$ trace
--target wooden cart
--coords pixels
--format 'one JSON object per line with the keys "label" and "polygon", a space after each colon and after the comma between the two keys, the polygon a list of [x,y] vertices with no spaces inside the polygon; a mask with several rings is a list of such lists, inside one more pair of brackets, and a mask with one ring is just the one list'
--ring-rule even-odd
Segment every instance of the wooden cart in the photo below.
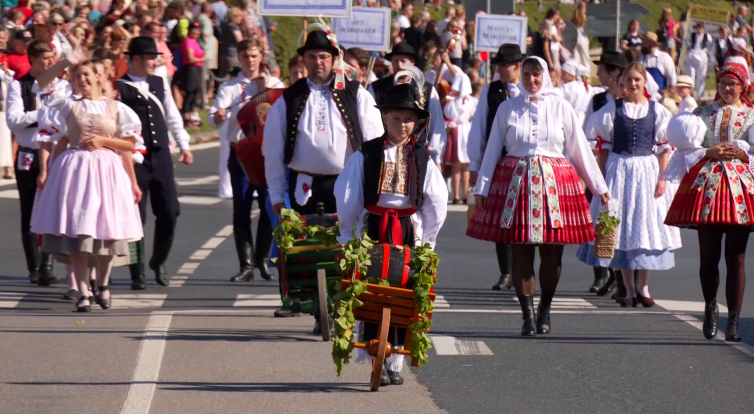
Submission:
{"label": "wooden cart", "polygon": [[[354,348],[364,349],[374,360],[372,370],[370,390],[375,391],[379,389],[382,370],[386,358],[395,353],[410,356],[409,350],[411,345],[412,337],[410,326],[419,319],[415,298],[415,291],[408,289],[371,284],[367,284],[368,290],[357,298],[363,302],[363,306],[353,309],[353,313],[356,320],[378,324],[378,338],[372,340],[368,343],[353,342]],[[406,328],[406,336],[403,349],[393,349],[392,345],[388,340],[389,328],[391,327]],[[341,283],[341,290],[348,288],[352,282],[348,279],[343,279]],[[411,366],[418,366],[419,361],[412,357]],[[430,292],[429,297],[433,303],[436,295]],[[432,312],[428,312],[428,318],[432,319]]]}

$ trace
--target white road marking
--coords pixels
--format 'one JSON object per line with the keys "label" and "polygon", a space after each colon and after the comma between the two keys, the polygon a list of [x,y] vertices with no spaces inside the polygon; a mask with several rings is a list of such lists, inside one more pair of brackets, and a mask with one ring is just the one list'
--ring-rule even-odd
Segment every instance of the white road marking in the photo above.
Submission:
{"label": "white road marking", "polygon": [[[619,310],[611,311],[607,310],[587,309],[580,310],[576,309],[569,310],[555,309],[550,310],[552,314],[568,314],[603,315],[672,315],[672,313],[667,311],[656,311],[632,310]],[[520,309],[455,309],[434,309],[433,313],[458,313],[481,314],[522,314]]]}
{"label": "white road marking", "polygon": [[282,304],[279,294],[239,294],[233,306],[238,307],[265,308],[279,308]]}
{"label": "white road marking", "polygon": [[166,294],[112,294],[112,308],[117,309],[151,308],[158,308],[162,307],[168,295]]}
{"label": "white road marking", "polygon": [[190,258],[192,260],[201,260],[205,259],[211,254],[212,250],[204,250],[200,249],[200,250],[195,251]]}
{"label": "white road marking", "polygon": [[17,190],[15,189],[11,189],[13,190],[6,190],[0,191],[0,198],[11,199],[19,199],[19,195]]}
{"label": "white road marking", "polygon": [[440,308],[450,308],[450,306],[446,299],[441,295],[437,295],[434,302],[434,307],[435,309]]}
{"label": "white road marking", "polygon": [[12,309],[16,307],[19,303],[26,295],[25,293],[7,292],[0,292],[0,309]]}
{"label": "white road marking", "polygon": [[178,199],[181,204],[198,205],[205,205],[205,206],[218,204],[224,200],[222,198],[216,197],[189,196],[182,196],[178,198]]}
{"label": "white road marking", "polygon": [[[598,308],[584,299],[578,298],[555,297],[552,302],[551,309],[596,309]],[[520,304],[517,297],[513,296],[506,296],[504,297],[497,298],[493,301],[485,302],[485,305],[490,306],[515,307],[520,309]],[[444,296],[438,295],[435,301],[435,308],[449,308],[450,304]],[[534,301],[534,305],[537,306],[539,302],[539,297],[535,296]]]}
{"label": "white road marking", "polygon": [[452,336],[436,335],[429,334],[432,341],[432,346],[435,350],[438,356],[442,356],[463,355],[467,356],[478,355],[492,356],[493,354],[489,347],[482,341],[471,341],[459,340]]}
{"label": "white road marking", "polygon": [[14,179],[8,179],[0,178],[0,187],[12,185],[14,185],[16,184],[16,180]]}
{"label": "white road marking", "polygon": [[[717,334],[714,339],[721,341],[730,346],[751,357],[754,357],[754,348],[750,345],[743,342],[736,343],[732,342],[726,342],[725,340],[724,327],[723,329],[719,329]],[[676,318],[685,322],[701,331],[702,331],[703,327],[703,322],[692,316],[683,314],[673,314]]]}
{"label": "white road marking", "polygon": [[220,180],[218,175],[211,175],[209,176],[194,179],[186,178],[180,178],[176,177],[175,181],[178,186],[195,186],[206,185],[214,183]]}
{"label": "white road marking", "polygon": [[215,237],[228,237],[232,235],[233,233],[233,226],[231,225],[227,225],[216,234]]}
{"label": "white road marking", "polygon": [[200,248],[203,249],[214,249],[218,247],[225,239],[224,237],[212,237]]}
{"label": "white road marking", "polygon": [[190,277],[186,275],[182,276],[173,276],[170,281],[169,286],[170,287],[182,287],[188,279]]}
{"label": "white road marking", "polygon": [[447,211],[450,212],[467,212],[469,206],[465,205],[456,205],[448,204],[447,207]]}
{"label": "white road marking", "polygon": [[172,319],[172,312],[156,312],[151,315],[145,330],[140,351],[129,392],[122,408],[121,414],[148,414],[154,394],[164,353],[166,339]]}
{"label": "white road marking", "polygon": [[[663,300],[655,300],[655,303],[659,306],[671,312],[698,313],[704,313],[705,302],[701,301],[685,301]],[[725,305],[718,304],[719,312],[721,314],[725,314],[729,311]]]}

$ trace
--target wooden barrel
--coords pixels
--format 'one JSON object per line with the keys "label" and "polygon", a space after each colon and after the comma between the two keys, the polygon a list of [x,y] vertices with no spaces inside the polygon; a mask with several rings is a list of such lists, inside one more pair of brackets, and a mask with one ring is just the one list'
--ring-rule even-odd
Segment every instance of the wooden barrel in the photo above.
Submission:
{"label": "wooden barrel", "polygon": [[390,286],[404,288],[408,289],[411,288],[411,281],[415,271],[410,267],[410,263],[414,258],[414,253],[409,249],[407,249],[402,246],[395,246],[387,244],[376,244],[370,253],[371,264],[368,268],[366,275],[357,275],[357,278],[363,279],[370,278],[389,280]]}

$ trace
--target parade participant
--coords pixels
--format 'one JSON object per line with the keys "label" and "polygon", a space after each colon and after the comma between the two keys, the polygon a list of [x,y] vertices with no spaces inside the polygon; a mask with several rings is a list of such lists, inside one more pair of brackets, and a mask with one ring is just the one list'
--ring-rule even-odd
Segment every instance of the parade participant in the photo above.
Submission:
{"label": "parade participant", "polygon": [[692,97],[693,89],[693,81],[691,77],[687,75],[679,75],[676,85],[676,91],[680,98],[682,99],[678,107],[678,112],[693,112],[698,106],[697,101]]}
{"label": "parade participant", "polygon": [[[664,224],[665,214],[671,200],[667,195],[665,178],[661,174],[667,166],[670,150],[666,137],[667,124],[672,115],[665,107],[646,97],[645,86],[647,77],[646,70],[638,63],[632,63],[626,69],[622,78],[628,92],[626,98],[609,103],[596,113],[594,133],[600,149],[599,164],[604,173],[614,207],[609,212],[620,220],[616,235],[615,253],[613,259],[599,259],[594,256],[594,244],[581,245],[577,254],[581,261],[589,265],[621,269],[626,289],[626,296],[622,299],[621,306],[636,307],[638,300],[645,308],[655,305],[648,291],[649,270],[668,270],[675,265],[673,250],[681,248],[680,231]],[[603,209],[599,200],[593,199],[591,203],[592,218],[596,223],[597,213]],[[639,286],[634,287],[634,270],[639,270]]]}
{"label": "parade participant", "polygon": [[[189,148],[189,136],[183,127],[183,121],[165,79],[154,75],[155,61],[159,54],[155,40],[150,37],[139,36],[132,39],[125,54],[129,56],[129,72],[117,82],[116,86],[120,101],[135,111],[141,122],[146,148],[143,162],[135,165],[137,179],[143,195],[139,205],[142,223],[146,223],[147,203],[150,196],[152,209],[155,216],[155,225],[152,257],[149,262],[149,268],[155,272],[155,278],[158,284],[166,287],[169,283],[169,277],[164,266],[172,246],[179,209],[171,155],[169,149],[168,130],[173,134],[181,151],[179,162],[190,165],[193,161],[193,156]],[[131,288],[135,290],[146,289],[144,260],[130,266],[132,282]]]}
{"label": "parade participant", "polygon": [[693,114],[683,113],[674,118],[668,126],[669,143],[677,149],[668,168],[669,181],[681,177],[680,185],[665,220],[668,225],[686,228],[696,228],[699,241],[700,270],[699,275],[705,302],[703,333],[708,340],[714,338],[717,332],[718,305],[716,299],[720,276],[718,267],[724,240],[724,256],[727,268],[726,293],[728,315],[725,337],[726,341],[739,342],[741,338],[738,333],[739,316],[744,294],[746,249],[754,217],[754,178],[749,167],[751,157],[748,152],[750,145],[754,143],[754,109],[744,94],[749,81],[747,66],[734,60],[726,63],[717,74],[717,99],[711,104],[697,108]]}
{"label": "parade participant", "polygon": [[[340,62],[339,49],[334,38],[321,30],[314,30],[308,34],[305,44],[296,51],[303,58],[308,74],[307,78],[301,79],[286,89],[283,98],[276,101],[268,114],[262,150],[265,160],[265,172],[270,200],[275,214],[279,216],[284,205],[286,189],[286,168],[291,170],[288,178],[291,208],[300,214],[316,214],[318,203],[323,203],[325,213],[336,213],[336,201],[333,191],[336,180],[348,158],[361,147],[362,142],[381,136],[384,131],[373,97],[356,82],[344,79],[340,68],[334,66]],[[316,316],[315,334],[320,332],[319,320]],[[276,312],[276,316],[284,316],[288,312],[282,309]]]}
{"label": "parade participant", "polygon": [[446,99],[443,110],[447,134],[447,141],[443,156],[443,163],[451,168],[451,183],[453,191],[453,204],[457,204],[462,201],[466,205],[469,188],[469,178],[468,165],[470,161],[467,153],[469,134],[471,127],[471,119],[476,108],[473,99],[470,99],[472,90],[470,78],[458,67],[452,64],[449,54],[445,53],[436,58],[443,60],[445,67],[455,69],[442,72],[442,78],[448,83],[445,87]]}
{"label": "parade participant", "polygon": [[[434,247],[436,239],[446,217],[448,193],[444,178],[431,159],[426,147],[416,142],[415,126],[425,121],[430,114],[423,109],[422,91],[411,84],[402,84],[390,88],[383,104],[377,106],[381,111],[387,131],[382,137],[366,142],[347,162],[335,185],[335,195],[340,228],[339,243],[346,244],[352,237],[354,225],[358,236],[366,229],[368,237],[380,243],[412,247],[428,243]],[[403,363],[403,355],[394,354],[388,358],[383,369],[381,385],[399,385],[404,382],[400,374]],[[364,338],[367,342],[377,336],[378,325],[365,323],[363,327]],[[392,328],[390,337],[399,339],[393,346],[402,346],[406,334],[405,329]],[[417,176],[416,180],[408,180],[413,175]]]}
{"label": "parade participant", "polygon": [[[415,50],[407,43],[403,42],[395,45],[390,53],[386,54],[384,58],[391,62],[393,74],[384,78],[371,83],[368,89],[369,93],[373,96],[377,104],[384,104],[388,92],[393,86],[397,84],[394,74],[398,73],[404,66],[414,66],[416,59],[416,55]],[[438,93],[434,86],[428,86],[429,93],[424,93],[429,96],[429,100],[424,103],[428,106],[425,109],[431,114],[429,129],[429,150],[432,158],[439,166],[441,162],[445,145],[447,138],[445,126],[443,120],[443,112]]]}
{"label": "parade participant", "polygon": [[[582,179],[595,195],[599,194],[603,203],[607,203],[610,197],[607,187],[574,112],[566,101],[552,94],[553,88],[545,61],[536,56],[523,60],[521,95],[503,102],[498,109],[477,180],[476,208],[467,232],[468,236],[482,240],[512,244],[514,286],[522,309],[524,322],[521,333],[525,337],[550,332],[550,308],[560,275],[562,254],[565,244],[579,244],[593,241],[595,236],[588,205],[582,187]],[[538,245],[541,262],[539,271],[541,292],[535,329],[533,301],[535,289],[534,256]],[[508,155],[501,157],[505,146]]]}
{"label": "parade participant", "polygon": [[289,85],[292,85],[299,80],[307,77],[308,75],[305,65],[301,56],[297,55],[290,59],[288,63],[289,75]]}
{"label": "parade participant", "polygon": [[42,102],[32,91],[36,78],[52,66],[55,59],[54,51],[50,45],[42,41],[32,41],[28,47],[28,52],[31,69],[27,74],[11,83],[7,98],[6,119],[9,129],[15,134],[18,145],[18,154],[14,164],[16,181],[21,209],[21,238],[31,283],[45,286],[59,283],[59,279],[52,274],[53,264],[52,256],[46,253],[40,253],[37,240],[37,235],[31,232],[30,224],[40,171],[40,165],[46,165],[47,157],[42,160],[39,143],[34,139],[38,125],[38,107],[42,107]]}
{"label": "parade participant", "polygon": [[[233,79],[220,86],[213,106],[209,111],[209,118],[216,127],[225,124],[225,138],[230,144],[230,152],[227,163],[227,168],[230,173],[233,192],[233,225],[235,246],[240,266],[239,272],[231,278],[231,282],[250,281],[254,276],[253,267],[259,269],[262,279],[269,280],[273,277],[267,268],[267,262],[272,244],[272,230],[265,203],[267,192],[265,188],[251,185],[237,157],[236,144],[244,137],[236,117],[248,97],[255,97],[258,92],[258,84],[261,79],[267,88],[282,88],[283,84],[279,79],[272,77],[265,71],[259,69],[263,56],[263,48],[257,39],[245,39],[237,44],[238,56],[241,72]],[[255,251],[253,242],[251,213],[253,202],[253,194],[256,190],[260,212],[257,230],[257,242]],[[252,251],[254,260],[252,264]]]}
{"label": "parade participant", "polygon": [[583,125],[590,101],[594,92],[590,85],[586,82],[580,79],[581,75],[586,70],[574,60],[568,60],[561,67],[561,76],[562,82],[560,88],[563,94],[563,98],[571,104],[577,116],[580,125]]}
{"label": "parade participant", "polygon": [[[345,50],[344,61],[351,66],[357,71],[358,75],[356,80],[364,85],[364,77],[367,76],[366,70],[367,71],[369,64],[370,57],[368,52],[358,47],[352,47]],[[377,79],[373,72],[370,72],[367,84]]]}
{"label": "parade participant", "polygon": [[96,262],[97,272],[98,304],[105,310],[111,306],[109,279],[114,257],[129,255],[128,242],[144,237],[135,202],[139,189],[123,166],[122,151],[129,156],[136,146],[135,141],[141,141],[141,124],[135,112],[122,103],[102,98],[93,63],[87,61],[76,66],[72,73],[80,97],[73,96],[59,102],[40,124],[39,140],[57,141],[50,177],[38,201],[37,210],[32,223],[32,230],[44,235],[42,250],[52,254],[69,256],[78,283],[79,299],[75,308],[80,312],[88,312],[91,308],[92,297],[89,286],[89,264],[92,259]]}
{"label": "parade participant", "polygon": [[[524,58],[519,45],[515,44],[503,44],[499,48],[495,57],[491,59],[491,64],[497,65],[496,73],[499,75],[499,79],[485,86],[482,90],[477,108],[472,121],[467,150],[470,160],[469,167],[471,183],[476,183],[483,154],[489,138],[497,109],[502,102],[521,94],[519,89],[521,62]],[[500,243],[495,243],[496,255],[500,272],[499,281],[491,288],[495,290],[511,289],[512,285],[512,252],[510,244]]]}
{"label": "parade participant", "polygon": [[657,84],[660,92],[675,85],[676,81],[676,68],[672,58],[669,54],[658,49],[658,37],[656,33],[652,32],[646,32],[642,37],[642,48],[641,63]]}
{"label": "parade participant", "polygon": [[721,26],[719,29],[719,36],[715,43],[715,61],[714,59],[716,73],[725,63],[725,58],[732,47],[731,42],[729,38],[729,28],[725,26]]}
{"label": "parade participant", "polygon": [[685,63],[686,65],[685,70],[696,83],[696,95],[699,100],[703,98],[706,80],[708,61],[714,56],[711,49],[714,45],[712,38],[709,34],[705,32],[705,23],[700,21],[695,24],[695,31],[691,35],[685,46],[688,52]]}

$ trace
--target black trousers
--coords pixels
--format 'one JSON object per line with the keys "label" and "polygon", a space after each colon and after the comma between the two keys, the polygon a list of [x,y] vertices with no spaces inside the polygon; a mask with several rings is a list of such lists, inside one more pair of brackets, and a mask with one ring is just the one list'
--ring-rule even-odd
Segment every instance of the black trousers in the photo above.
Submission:
{"label": "black trousers", "polygon": [[191,65],[182,67],[183,72],[183,76],[181,88],[184,92],[184,98],[181,113],[184,115],[192,113],[198,106],[197,100],[201,92],[202,75],[201,73],[202,69],[200,66]]}
{"label": "black trousers", "polygon": [[299,205],[295,199],[295,190],[299,173],[291,169],[289,176],[289,191],[291,207],[292,209],[302,215],[317,214],[317,206],[320,202],[324,204],[324,213],[329,214],[333,214],[337,212],[336,202],[334,192],[334,186],[338,177],[337,175],[327,176],[314,176],[311,185],[312,196],[310,197],[305,205]]}
{"label": "black trousers", "polygon": [[30,224],[33,208],[37,187],[36,182],[40,172],[39,161],[39,150],[22,147],[18,148],[19,153],[23,152],[33,154],[33,160],[29,170],[19,170],[17,160],[14,160],[14,170],[16,177],[16,183],[19,194],[19,198],[21,209],[21,232],[24,234],[30,233]]}

